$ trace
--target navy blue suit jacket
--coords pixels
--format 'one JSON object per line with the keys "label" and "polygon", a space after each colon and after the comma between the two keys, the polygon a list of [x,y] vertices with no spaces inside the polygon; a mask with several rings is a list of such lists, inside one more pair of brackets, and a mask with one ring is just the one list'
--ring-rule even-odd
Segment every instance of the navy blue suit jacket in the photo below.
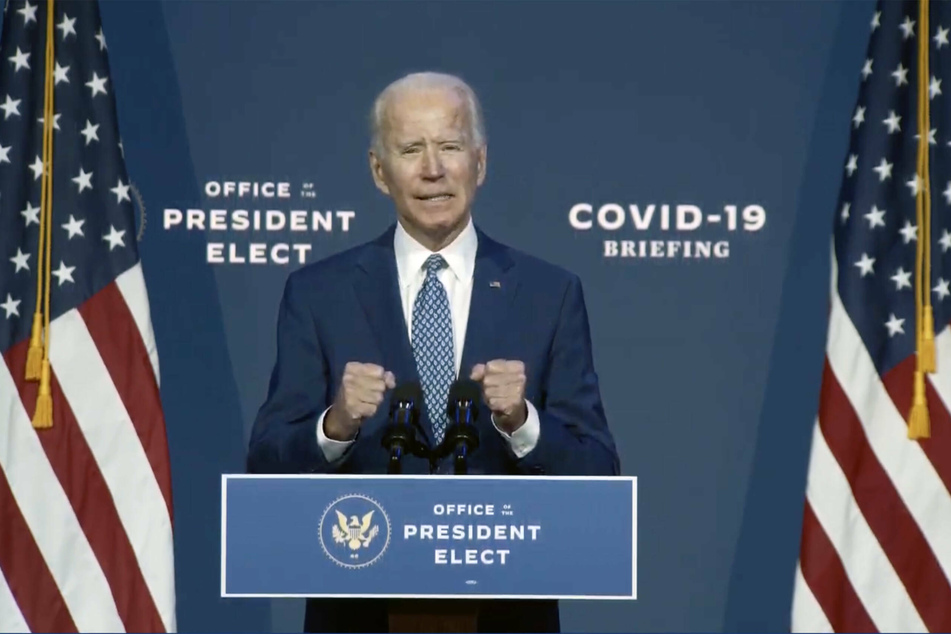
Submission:
{"label": "navy blue suit jacket", "polygon": [[[254,423],[249,444],[248,471],[258,473],[386,473],[389,455],[381,443],[389,409],[389,397],[363,425],[354,444],[343,458],[329,464],[317,444],[315,423],[322,412],[333,403],[345,365],[351,361],[378,364],[394,373],[397,382],[419,380],[400,299],[393,243],[395,224],[377,239],[302,268],[289,276],[279,310],[276,360],[266,398]],[[540,420],[540,436],[535,449],[519,460],[493,425],[484,402],[478,424],[481,446],[470,456],[469,473],[478,474],[618,475],[619,457],[603,411],[597,376],[593,364],[587,314],[579,278],[569,272],[492,240],[477,228],[478,242],[469,319],[459,375],[466,379],[474,365],[496,359],[520,360],[526,365],[526,398],[536,407]],[[430,473],[429,461],[408,455],[403,462],[403,473]],[[430,423],[424,416],[421,426],[431,447],[434,443]],[[451,457],[438,466],[438,473],[451,473]]]}

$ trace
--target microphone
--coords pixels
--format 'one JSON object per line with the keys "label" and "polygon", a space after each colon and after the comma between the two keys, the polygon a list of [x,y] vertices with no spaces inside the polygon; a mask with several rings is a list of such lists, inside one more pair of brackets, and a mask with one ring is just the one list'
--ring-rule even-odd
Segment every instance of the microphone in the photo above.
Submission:
{"label": "microphone", "polygon": [[467,379],[455,381],[450,388],[447,406],[447,413],[452,423],[447,430],[445,441],[448,451],[455,451],[455,474],[460,475],[466,474],[468,469],[467,461],[470,453],[479,447],[479,440],[478,431],[475,424],[478,419],[481,390],[477,382]]}
{"label": "microphone", "polygon": [[401,460],[407,451],[413,453],[417,451],[414,427],[417,423],[422,402],[422,391],[419,382],[411,382],[397,385],[392,392],[389,416],[390,423],[382,439],[382,444],[390,453],[388,468],[388,474],[399,474],[402,470]]}

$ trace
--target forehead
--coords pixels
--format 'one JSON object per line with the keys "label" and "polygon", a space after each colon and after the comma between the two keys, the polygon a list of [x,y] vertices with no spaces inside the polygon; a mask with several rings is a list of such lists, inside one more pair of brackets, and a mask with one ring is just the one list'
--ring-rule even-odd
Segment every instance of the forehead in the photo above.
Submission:
{"label": "forehead", "polygon": [[428,88],[426,89],[407,89],[397,92],[388,99],[383,120],[384,129],[388,134],[399,138],[425,136],[464,135],[468,136],[470,126],[468,109],[462,95],[450,88]]}

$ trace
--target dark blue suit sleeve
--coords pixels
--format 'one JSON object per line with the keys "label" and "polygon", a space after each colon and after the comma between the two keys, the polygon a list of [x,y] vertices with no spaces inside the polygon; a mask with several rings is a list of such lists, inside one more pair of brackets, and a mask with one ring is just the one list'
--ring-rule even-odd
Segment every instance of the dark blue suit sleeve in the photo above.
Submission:
{"label": "dark blue suit sleeve", "polygon": [[298,276],[292,274],[287,280],[279,310],[277,329],[277,354],[265,401],[257,414],[250,436],[247,468],[250,473],[325,473],[337,471],[346,461],[346,456],[331,464],[326,459],[317,444],[316,425],[319,416],[332,402],[332,395],[328,394],[330,380],[315,321],[306,297],[307,289],[302,287]]}
{"label": "dark blue suit sleeve", "polygon": [[530,474],[565,475],[619,475],[620,461],[603,409],[597,375],[594,368],[588,319],[580,280],[572,275],[566,291],[549,357],[548,369],[543,384],[542,402],[536,405],[540,421],[540,436],[535,448],[517,462],[519,471]]}

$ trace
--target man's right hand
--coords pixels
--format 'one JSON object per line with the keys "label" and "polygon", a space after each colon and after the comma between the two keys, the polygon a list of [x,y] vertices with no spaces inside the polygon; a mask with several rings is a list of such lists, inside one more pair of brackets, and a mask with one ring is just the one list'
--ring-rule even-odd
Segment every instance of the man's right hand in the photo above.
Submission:
{"label": "man's right hand", "polygon": [[324,434],[332,440],[343,441],[351,440],[356,434],[364,420],[374,415],[382,402],[386,391],[395,387],[395,375],[379,365],[350,362],[346,364],[339,388],[333,404],[324,419]]}

